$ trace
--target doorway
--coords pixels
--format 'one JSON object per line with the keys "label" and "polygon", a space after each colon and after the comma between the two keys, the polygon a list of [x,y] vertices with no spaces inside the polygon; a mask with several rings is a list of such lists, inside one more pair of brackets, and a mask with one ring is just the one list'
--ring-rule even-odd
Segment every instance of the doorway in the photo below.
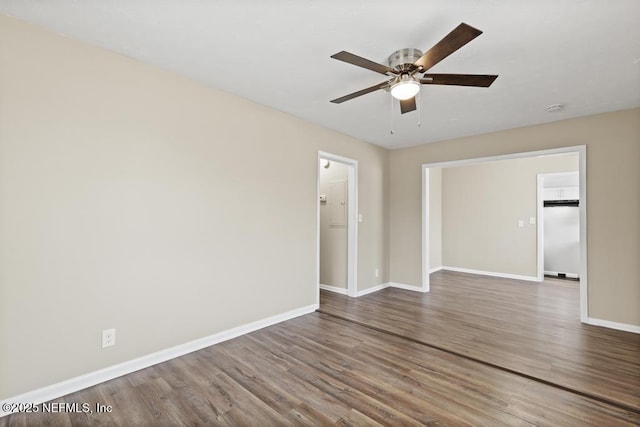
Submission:
{"label": "doorway", "polygon": [[537,204],[538,214],[537,237],[538,243],[537,266],[537,275],[538,281],[542,281],[545,276],[579,280],[580,274],[580,250],[579,239],[580,217],[579,213],[580,197],[578,172],[565,172],[563,173],[553,173],[539,174],[537,178]]}
{"label": "doorway", "polygon": [[[569,147],[489,157],[426,164],[422,164],[422,194],[423,198],[422,221],[423,228],[422,239],[422,253],[423,289],[429,289],[431,268],[430,261],[430,228],[429,205],[430,191],[429,178],[431,169],[476,165],[488,162],[493,162],[501,160],[520,159],[531,157],[548,156],[567,154],[578,154],[578,162],[579,196],[580,201],[579,210],[579,250],[580,254],[579,267],[580,284],[579,288],[580,296],[580,318],[583,323],[588,323],[588,299],[587,260],[586,211],[587,202],[586,197],[586,146],[581,146]],[[529,221],[519,220],[516,225],[520,227],[537,223],[536,218],[530,218]],[[541,252],[538,239],[537,243],[538,247],[536,253],[536,265],[539,269]],[[529,280],[536,281],[536,277],[532,276]]]}
{"label": "doorway", "polygon": [[330,153],[319,151],[317,165],[317,268],[318,302],[320,289],[341,293],[354,298],[357,294],[357,170],[358,164],[357,160],[352,159]]}

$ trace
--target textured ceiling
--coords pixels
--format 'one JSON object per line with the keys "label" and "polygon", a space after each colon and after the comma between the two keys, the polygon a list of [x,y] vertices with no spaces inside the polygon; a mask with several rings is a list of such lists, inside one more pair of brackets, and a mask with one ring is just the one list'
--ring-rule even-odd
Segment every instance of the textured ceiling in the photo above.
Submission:
{"label": "textured ceiling", "polygon": [[[32,22],[81,40],[200,81],[207,84],[375,144],[395,148],[640,106],[640,0],[501,0],[371,1],[339,0],[184,1],[88,0],[0,0],[0,12]],[[378,91],[336,106],[328,101],[385,80],[385,76],[329,58],[342,49],[381,63],[394,51],[409,46],[425,51],[463,21],[485,32],[430,70],[435,73],[500,74],[491,88],[423,86],[417,111],[400,116],[397,105],[393,108],[389,92]],[[559,103],[566,106],[561,112],[547,113],[546,106]]]}

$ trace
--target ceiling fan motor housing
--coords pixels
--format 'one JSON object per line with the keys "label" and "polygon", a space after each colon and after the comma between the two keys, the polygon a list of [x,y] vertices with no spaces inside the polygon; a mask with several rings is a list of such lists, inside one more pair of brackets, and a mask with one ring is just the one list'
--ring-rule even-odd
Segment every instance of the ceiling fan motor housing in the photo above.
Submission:
{"label": "ceiling fan motor housing", "polygon": [[390,67],[402,72],[403,71],[411,71],[411,69],[417,67],[413,64],[423,55],[423,52],[418,49],[412,48],[406,48],[397,51],[391,54],[388,58],[388,62]]}

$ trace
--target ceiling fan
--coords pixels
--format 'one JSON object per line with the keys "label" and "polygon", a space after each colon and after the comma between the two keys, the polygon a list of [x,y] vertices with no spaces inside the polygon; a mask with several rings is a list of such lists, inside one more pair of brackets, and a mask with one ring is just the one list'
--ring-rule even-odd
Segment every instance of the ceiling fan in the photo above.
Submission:
{"label": "ceiling fan", "polygon": [[[451,54],[481,34],[481,31],[466,24],[462,23],[424,54],[419,49],[407,48],[399,50],[390,55],[388,59],[388,66],[374,62],[348,52],[342,51],[331,56],[332,58],[358,66],[392,77],[391,79],[375,85],[330,101],[338,104],[380,89],[390,90],[392,96],[400,101],[401,114],[416,110],[416,102],[415,97],[418,93],[422,84],[489,87],[498,76],[494,75],[452,74],[426,74],[426,71]],[[422,74],[422,78],[417,78],[415,74]]]}

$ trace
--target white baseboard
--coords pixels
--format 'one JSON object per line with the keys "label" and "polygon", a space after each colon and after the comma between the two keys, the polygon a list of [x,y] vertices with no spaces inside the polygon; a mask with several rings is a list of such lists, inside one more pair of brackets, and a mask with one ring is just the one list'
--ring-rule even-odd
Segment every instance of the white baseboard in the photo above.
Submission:
{"label": "white baseboard", "polygon": [[390,285],[391,287],[401,289],[419,292],[426,292],[420,286],[410,285],[399,283],[391,282]]}
{"label": "white baseboard", "polygon": [[398,283],[392,282],[388,282],[383,284],[372,287],[358,292],[356,297],[359,297],[376,292],[384,289],[390,287],[408,290],[419,292],[425,292],[421,287],[417,286]]}
{"label": "white baseboard", "polygon": [[2,409],[5,403],[24,403],[39,404],[98,384],[154,365],[204,348],[284,321],[310,313],[318,309],[318,304],[313,304],[243,325],[202,338],[108,367],[35,390],[0,401],[0,418],[11,413]]}
{"label": "white baseboard", "polygon": [[537,276],[528,276],[511,274],[507,273],[493,272],[483,271],[463,268],[443,266],[442,269],[448,271],[460,272],[465,273],[483,275],[504,278],[514,279],[528,281],[538,282]]}
{"label": "white baseboard", "polygon": [[445,267],[441,266],[438,266],[440,267],[435,267],[430,269],[429,272],[429,274],[431,274],[441,270]]}
{"label": "white baseboard", "polygon": [[592,325],[597,326],[629,332],[633,333],[640,334],[640,326],[633,325],[615,322],[594,318],[588,317],[585,323]]}
{"label": "white baseboard", "polygon": [[320,289],[340,294],[347,295],[348,293],[347,289],[346,288],[342,288],[329,285],[319,284]]}
{"label": "white baseboard", "polygon": [[365,295],[379,291],[386,288],[390,286],[388,282],[362,290],[357,292],[356,297],[360,297]]}

